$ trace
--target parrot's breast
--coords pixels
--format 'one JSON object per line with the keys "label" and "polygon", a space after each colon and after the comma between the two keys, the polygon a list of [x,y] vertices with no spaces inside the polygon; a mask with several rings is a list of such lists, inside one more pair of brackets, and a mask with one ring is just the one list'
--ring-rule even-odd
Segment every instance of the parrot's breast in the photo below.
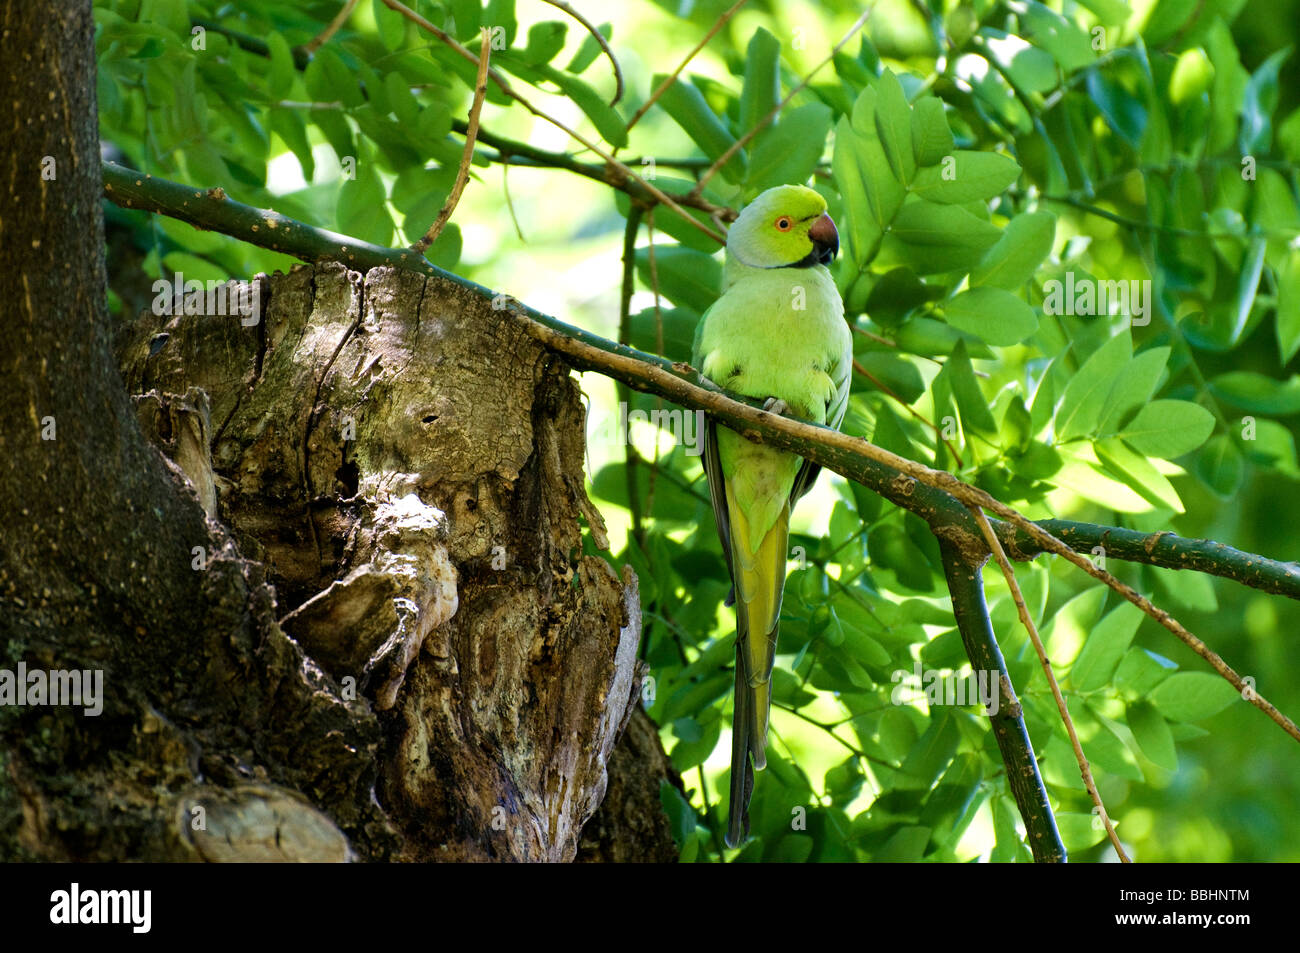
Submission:
{"label": "parrot's breast", "polygon": [[786,402],[790,415],[817,423],[825,423],[827,407],[836,390],[830,371],[851,351],[851,333],[843,317],[843,305],[833,281],[824,267],[751,270],[734,282],[710,312],[700,340],[701,370],[707,377],[728,390],[756,398],[776,397]]}

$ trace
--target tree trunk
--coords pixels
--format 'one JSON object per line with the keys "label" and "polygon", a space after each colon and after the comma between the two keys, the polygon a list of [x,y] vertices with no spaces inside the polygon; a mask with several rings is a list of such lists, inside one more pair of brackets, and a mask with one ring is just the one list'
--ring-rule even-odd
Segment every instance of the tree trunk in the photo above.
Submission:
{"label": "tree trunk", "polygon": [[[118,334],[118,375],[104,300],[104,256],[89,3],[56,10],[10,10],[2,51],[18,82],[0,110],[10,141],[0,251],[17,288],[7,298],[0,391],[0,503],[8,521],[0,548],[0,669],[103,671],[103,713],[37,703],[0,705],[0,857],[7,859],[434,859],[571,860],[606,788],[606,767],[638,700],[639,599],[631,570],[619,576],[593,551],[604,544],[603,523],[583,492],[583,409],[570,372],[480,299],[453,285],[380,268],[364,277],[333,264],[257,280],[254,313],[146,313]],[[667,828],[611,809],[597,822],[610,860],[670,856]],[[655,734],[640,732],[628,771],[643,792],[670,776]]]}

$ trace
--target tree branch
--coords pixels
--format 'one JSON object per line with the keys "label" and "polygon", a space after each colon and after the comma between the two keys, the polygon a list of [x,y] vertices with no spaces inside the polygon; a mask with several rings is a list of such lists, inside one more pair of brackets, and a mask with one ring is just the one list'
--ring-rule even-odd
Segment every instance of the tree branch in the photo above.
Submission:
{"label": "tree branch", "polygon": [[1105,828],[1114,849],[1123,864],[1131,862],[1123,848],[1096,786],[1088,760],[1083,750],[1067,706],[1044,646],[1007,557],[985,514],[976,507],[972,511],[1012,594],[1019,617],[1034,646],[1074,752],[1085,787]]}
{"label": "tree branch", "polygon": [[1023,712],[1010,680],[1003,657],[992,628],[980,573],[982,559],[971,559],[969,554],[949,541],[939,538],[943,566],[952,601],[954,617],[973,670],[997,674],[1000,694],[997,712],[990,716],[990,725],[1007,769],[1008,783],[1026,827],[1027,840],[1036,862],[1063,863],[1067,858],[1023,717]]}
{"label": "tree branch", "polygon": [[481,29],[480,54],[473,97],[466,128],[466,141],[454,185],[446,200],[425,235],[410,246],[413,251],[422,254],[437,239],[456,208],[469,176],[469,169],[472,162],[482,106],[486,92],[490,55],[490,30]]}
{"label": "tree branch", "polygon": [[[1186,538],[1170,532],[1146,533],[1136,530],[1061,519],[1036,520],[1039,526],[1079,552],[1088,554],[1100,546],[1105,557],[1177,570],[1191,570],[1228,579],[1262,591],[1300,600],[1300,564],[1280,561],[1241,551],[1216,541]],[[1011,558],[1021,561],[1032,559],[1044,551],[1026,533],[1000,521],[993,521],[996,532]]]}

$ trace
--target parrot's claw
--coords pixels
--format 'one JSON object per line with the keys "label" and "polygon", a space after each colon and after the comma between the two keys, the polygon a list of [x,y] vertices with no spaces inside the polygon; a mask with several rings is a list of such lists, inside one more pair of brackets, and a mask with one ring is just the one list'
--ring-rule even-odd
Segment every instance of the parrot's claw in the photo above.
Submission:
{"label": "parrot's claw", "polygon": [[779,416],[784,416],[789,409],[787,403],[782,399],[775,397],[768,397],[764,403],[762,409],[766,412],[772,413]]}

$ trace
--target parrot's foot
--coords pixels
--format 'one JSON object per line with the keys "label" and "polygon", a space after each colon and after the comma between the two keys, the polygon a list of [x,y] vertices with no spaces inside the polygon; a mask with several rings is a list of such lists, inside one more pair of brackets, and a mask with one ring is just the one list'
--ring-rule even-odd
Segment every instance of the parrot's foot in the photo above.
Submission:
{"label": "parrot's foot", "polygon": [[776,397],[768,397],[763,405],[762,409],[766,412],[772,413],[782,417],[788,412],[789,408],[785,401]]}

